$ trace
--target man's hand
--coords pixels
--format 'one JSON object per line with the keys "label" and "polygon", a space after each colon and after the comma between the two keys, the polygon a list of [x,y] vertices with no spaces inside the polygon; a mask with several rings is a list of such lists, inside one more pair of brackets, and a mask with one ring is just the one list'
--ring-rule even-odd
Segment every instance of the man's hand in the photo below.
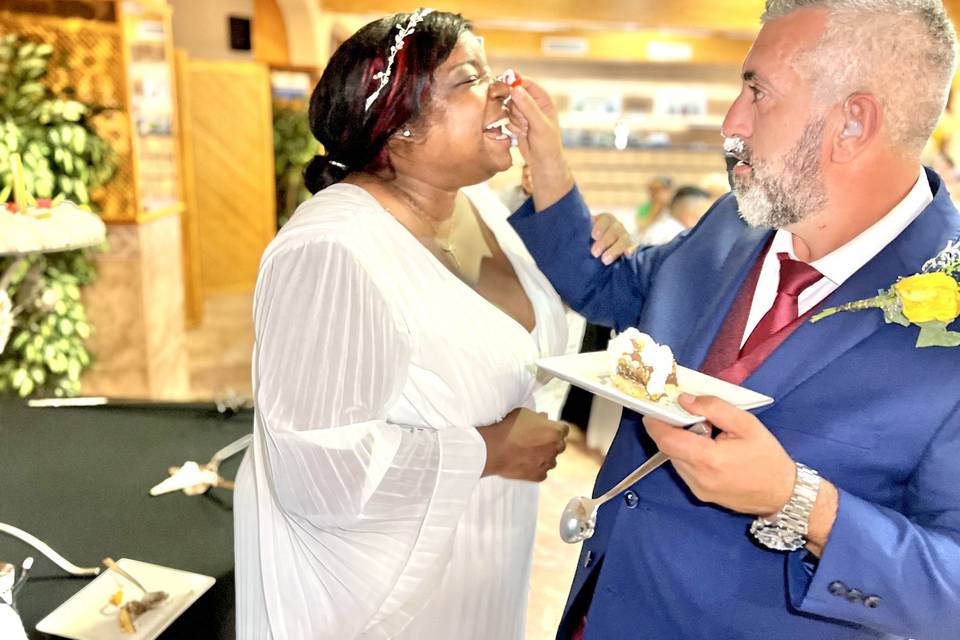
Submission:
{"label": "man's hand", "polygon": [[604,212],[593,216],[593,225],[591,233],[594,242],[591,248],[591,252],[594,257],[600,258],[604,265],[609,265],[623,255],[631,255],[637,248],[625,226],[612,214]]}
{"label": "man's hand", "polygon": [[697,397],[681,394],[680,405],[690,413],[702,415],[722,432],[716,439],[704,438],[648,417],[643,420],[648,433],[663,453],[670,457],[673,465],[696,497],[744,514],[771,516],[780,510],[791,496],[796,476],[796,465],[777,440],[755,416],[715,397]]}
{"label": "man's hand", "polygon": [[[713,441],[648,417],[643,419],[648,433],[662,452],[670,457],[674,467],[697,498],[741,513],[770,517],[780,511],[792,494],[796,476],[796,465],[779,442],[755,416],[715,397],[681,394],[679,402],[686,411],[703,416],[722,432]],[[827,480],[822,478],[819,492],[809,520],[806,549],[817,556],[821,557],[836,518],[839,501],[838,490]]]}
{"label": "man's hand", "polygon": [[524,78],[523,85],[512,88],[509,112],[511,130],[517,133],[520,152],[531,171],[535,210],[541,211],[555,204],[574,186],[573,177],[564,157],[558,118],[555,106],[548,93],[534,81]]}

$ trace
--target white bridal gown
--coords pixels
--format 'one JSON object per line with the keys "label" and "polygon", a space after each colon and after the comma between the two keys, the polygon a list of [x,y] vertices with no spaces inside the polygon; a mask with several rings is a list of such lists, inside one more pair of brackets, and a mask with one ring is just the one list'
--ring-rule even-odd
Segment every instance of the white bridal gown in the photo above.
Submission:
{"label": "white bridal gown", "polygon": [[532,334],[453,275],[362,188],[338,183],[307,201],[264,252],[254,302],[256,342],[252,365],[256,411],[253,444],[239,469],[235,508],[237,622],[240,639],[411,638],[418,640],[507,640],[523,638],[539,485],[481,475],[486,449],[474,427],[495,423],[517,406],[533,407],[534,361],[541,355],[562,354],[567,342],[562,303],[507,223],[502,206],[484,185],[466,191],[510,260],[535,310],[536,327]]}

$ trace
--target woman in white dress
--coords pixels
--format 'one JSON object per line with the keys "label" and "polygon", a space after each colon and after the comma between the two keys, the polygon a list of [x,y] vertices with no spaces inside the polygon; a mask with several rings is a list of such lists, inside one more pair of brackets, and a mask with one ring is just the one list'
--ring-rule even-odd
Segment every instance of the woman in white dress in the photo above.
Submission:
{"label": "woman in white dress", "polygon": [[486,180],[511,164],[509,138],[485,126],[503,117],[508,88],[492,79],[481,43],[459,15],[421,11],[384,18],[363,28],[336,51],[312,97],[311,128],[326,150],[307,169],[308,186],[319,192],[299,209],[263,254],[254,302],[255,344],[252,369],[256,409],[254,441],[238,473],[235,521],[238,638],[245,639],[395,638],[509,640],[523,638],[538,485],[563,449],[567,426],[531,412],[537,357],[563,352],[566,336],[562,303],[507,223],[502,207],[486,189],[460,189]]}

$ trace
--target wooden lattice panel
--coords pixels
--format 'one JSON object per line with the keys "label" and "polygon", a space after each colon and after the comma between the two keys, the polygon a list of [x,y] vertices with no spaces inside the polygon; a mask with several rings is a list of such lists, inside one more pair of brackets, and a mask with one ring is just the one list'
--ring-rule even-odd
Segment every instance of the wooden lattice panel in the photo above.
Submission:
{"label": "wooden lattice panel", "polygon": [[122,34],[118,24],[84,19],[51,17],[30,13],[15,13],[0,10],[0,34],[17,33],[32,41],[52,44],[55,49],[46,80],[48,86],[58,95],[64,95],[65,90],[73,90],[75,98],[82,102],[112,109],[94,118],[94,124],[99,134],[107,140],[116,155],[117,171],[115,178],[105,187],[92,194],[103,218],[108,221],[134,221],[138,210],[132,160],[130,123],[127,110]]}
{"label": "wooden lattice panel", "polygon": [[189,60],[181,67],[181,117],[188,129],[189,145],[185,152],[185,171],[188,188],[188,225],[195,225],[197,245],[187,251],[199,264],[201,290],[204,296],[214,293],[252,291],[255,283],[260,256],[275,232],[275,195],[271,100],[269,72],[264,65],[257,63]]}
{"label": "wooden lattice panel", "polygon": [[29,13],[63,17],[69,17],[112,22],[116,21],[116,0],[0,0],[0,11],[8,11],[16,13]]}

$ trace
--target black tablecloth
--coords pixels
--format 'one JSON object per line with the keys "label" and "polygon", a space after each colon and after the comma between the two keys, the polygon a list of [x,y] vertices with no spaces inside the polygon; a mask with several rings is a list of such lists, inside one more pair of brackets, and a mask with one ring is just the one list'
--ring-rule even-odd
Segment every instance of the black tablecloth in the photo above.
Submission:
{"label": "black tablecloth", "polygon": [[[189,497],[180,492],[150,497],[147,491],[167,476],[167,468],[190,459],[204,464],[217,450],[252,430],[252,412],[246,411],[229,418],[220,416],[212,405],[151,406],[39,409],[9,402],[0,402],[0,520],[35,535],[78,566],[98,566],[103,557],[129,558],[216,577],[217,583],[164,633],[161,638],[234,638],[234,575],[231,490],[213,489],[204,496]],[[22,619],[31,638],[46,637],[33,629],[40,620],[91,580],[70,577],[33,549],[13,537],[0,533],[0,559],[18,566],[27,555],[35,557],[34,571],[17,598]],[[242,456],[236,456],[221,466],[221,475],[233,479]]]}

